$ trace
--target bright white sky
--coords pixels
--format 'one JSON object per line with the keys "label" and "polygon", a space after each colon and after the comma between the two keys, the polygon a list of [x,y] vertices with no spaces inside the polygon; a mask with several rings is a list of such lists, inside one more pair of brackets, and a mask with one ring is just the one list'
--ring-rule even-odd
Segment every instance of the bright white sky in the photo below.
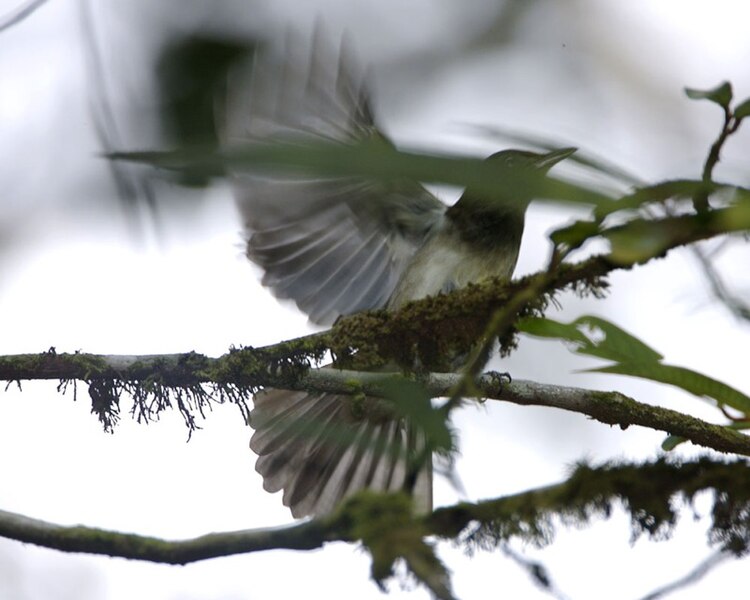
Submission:
{"label": "bright white sky", "polygon": [[[0,34],[0,173],[4,189],[0,219],[0,354],[59,349],[111,353],[201,352],[219,356],[232,344],[263,345],[309,332],[304,316],[274,300],[257,282],[257,272],[243,259],[238,221],[229,192],[222,187],[181,215],[165,214],[161,238],[136,242],[116,212],[95,208],[110,191],[88,116],[76,1],[51,1],[22,25]],[[545,134],[608,157],[647,179],[699,175],[703,157],[719,126],[718,110],[685,100],[682,86],[709,87],[730,79],[740,99],[750,96],[749,4],[743,1],[661,1],[540,3],[517,28],[518,44],[510,54],[455,62],[455,49],[495,14],[491,3],[477,2],[476,13],[446,2],[379,2],[332,0],[300,4],[285,0],[266,13],[248,2],[248,11],[272,28],[291,21],[302,29],[321,14],[335,31],[346,26],[376,68],[384,124],[396,140],[488,152],[499,143],[456,134],[456,123],[483,123]],[[145,428],[124,417],[114,436],[104,434],[89,410],[84,388],[77,403],[56,393],[55,384],[31,383],[0,394],[0,508],[64,524],[78,523],[165,537],[188,537],[208,532],[282,524],[291,520],[278,497],[263,493],[238,410],[218,406],[189,444],[178,414]],[[366,579],[370,563],[364,553],[344,544],[311,553],[273,552],[211,561],[179,568],[60,553],[0,540],[0,596],[14,600],[107,598],[226,599],[278,597],[381,598],[380,592]],[[571,414],[495,404],[481,409],[466,408],[457,418],[463,453],[458,466],[469,500],[494,496],[559,481],[575,460],[656,456],[663,434],[635,428],[622,432]],[[605,301],[564,299],[563,319],[593,312],[610,316],[663,353],[669,362],[705,371],[747,392],[747,326],[738,325],[711,301],[688,253],[682,252],[631,273],[614,275],[612,295]],[[682,525],[671,543],[630,545],[627,520],[620,516],[583,531],[564,531],[547,550],[515,547],[545,562],[559,587],[571,598],[633,599],[683,574],[706,555],[704,523]],[[596,362],[574,357],[558,345],[524,339],[520,351],[502,366],[519,378],[620,390],[634,397],[716,420],[714,411],[676,390],[628,379],[573,373]],[[447,546],[441,551],[454,574],[455,591],[461,599],[501,597],[543,598],[514,564],[496,553],[467,558]],[[518,273],[533,271],[544,262],[544,233],[571,217],[558,208],[532,206]],[[733,562],[678,597],[700,598],[744,587],[746,565]],[[747,184],[748,131],[728,146],[721,176]],[[137,31],[137,19],[108,19],[111,59],[124,33]],[[748,252],[734,251],[721,261],[741,287]],[[124,95],[137,96],[137,62],[134,58],[129,80],[115,82]],[[445,482],[437,482],[437,503],[451,503],[459,497]],[[425,591],[402,591],[394,584],[392,598],[427,598]],[[216,12],[213,24],[230,23],[237,14]],[[117,12],[114,3],[102,1],[98,13]],[[0,1],[0,15],[18,2]]]}

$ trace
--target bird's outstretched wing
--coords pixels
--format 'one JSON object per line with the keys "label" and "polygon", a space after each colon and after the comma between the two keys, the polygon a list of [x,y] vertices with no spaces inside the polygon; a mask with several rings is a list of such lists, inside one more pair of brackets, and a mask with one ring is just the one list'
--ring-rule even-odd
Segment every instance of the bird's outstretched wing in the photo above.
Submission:
{"label": "bird's outstretched wing", "polygon": [[[234,176],[234,188],[247,233],[247,256],[265,270],[263,281],[279,297],[292,299],[314,322],[327,323],[344,314],[384,306],[412,257],[442,222],[446,208],[417,182],[384,183],[353,177],[306,176],[264,172],[245,172]],[[268,389],[256,395],[250,420],[255,432],[249,445],[259,456],[256,466],[268,491],[284,490],[283,500],[296,517],[325,514],[361,488],[392,492],[410,486],[419,511],[431,510],[431,464],[428,460],[413,477],[408,466],[412,457],[424,448],[424,436],[408,420],[396,418],[374,421],[353,418],[346,396]],[[362,74],[355,69],[348,51],[331,52],[317,35],[310,46],[291,44],[282,52],[268,52],[256,57],[250,75],[238,71],[235,84],[230,84],[224,139],[231,145],[270,142],[330,142],[347,145],[376,136],[389,144],[376,128]]]}
{"label": "bird's outstretched wing", "polygon": [[[443,220],[445,206],[417,182],[384,183],[352,177],[308,177],[264,172],[236,174],[232,180],[247,234],[247,256],[264,270],[263,282],[279,297],[292,299],[315,323],[328,324],[341,315],[384,306],[411,257]],[[362,72],[357,70],[345,46],[336,54],[318,36],[307,46],[290,42],[282,52],[270,50],[256,54],[249,78],[246,70],[240,70],[230,83],[225,133],[229,146],[273,141],[304,142],[323,141],[350,144],[375,136],[386,140],[376,128]]]}

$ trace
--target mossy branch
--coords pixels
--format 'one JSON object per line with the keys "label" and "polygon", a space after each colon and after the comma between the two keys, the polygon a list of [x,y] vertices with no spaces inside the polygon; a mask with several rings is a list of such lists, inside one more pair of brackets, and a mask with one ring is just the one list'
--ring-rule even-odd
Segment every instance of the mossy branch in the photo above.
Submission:
{"label": "mossy branch", "polygon": [[[492,548],[514,537],[539,545],[551,542],[554,533],[553,517],[560,516],[565,525],[583,525],[598,517],[607,517],[618,503],[630,514],[634,538],[644,533],[659,539],[666,538],[677,522],[681,501],[690,503],[699,492],[708,490],[714,493],[708,541],[738,555],[746,553],[750,542],[750,469],[745,461],[722,462],[705,457],[681,463],[661,459],[644,464],[626,463],[597,466],[579,465],[567,480],[562,483],[478,503],[465,502],[438,509],[425,517],[400,517],[398,528],[409,527],[425,536],[434,535],[448,539],[457,539],[469,549]],[[282,528],[267,528],[207,534],[193,539],[173,541],[82,526],[63,526],[0,510],[0,536],[66,552],[81,552],[173,564],[184,564],[217,557],[275,549],[310,550],[331,541],[355,541],[369,538],[368,523],[361,518],[393,506],[394,496],[367,492],[353,498],[332,516]],[[388,520],[379,522],[379,527],[388,527]]]}
{"label": "mossy branch", "polygon": [[714,494],[709,533],[709,542],[737,555],[747,554],[750,542],[750,468],[744,459],[723,463],[705,457],[681,463],[662,458],[646,463],[609,463],[596,467],[581,463],[564,483],[479,503],[464,503],[436,510],[427,518],[428,528],[433,534],[446,538],[457,539],[470,547],[493,548],[499,543],[515,536],[539,545],[550,543],[554,534],[553,517],[560,518],[564,525],[584,525],[596,516],[608,517],[618,501],[630,515],[634,539],[645,533],[660,540],[668,537],[680,514],[680,500],[689,505],[700,491],[713,490]]}
{"label": "mossy branch", "polygon": [[[214,400],[236,403],[247,416],[247,402],[253,393],[265,386],[349,395],[353,391],[376,397],[386,397],[394,382],[407,381],[406,377],[393,373],[362,372],[334,369],[308,369],[303,364],[279,366],[275,371],[258,370],[256,360],[268,358],[267,349],[235,350],[217,360],[194,354],[153,356],[149,357],[62,354],[20,355],[0,358],[0,376],[8,376],[9,362],[29,363],[42,367],[34,371],[52,378],[70,379],[79,375],[83,365],[97,364],[97,375],[91,384],[92,409],[111,428],[114,411],[119,410],[119,394],[126,391],[134,395],[134,415],[142,419],[154,418],[163,410],[171,406],[167,401],[173,399],[183,414],[197,407],[201,410]],[[586,415],[604,423],[625,428],[636,425],[663,431],[717,451],[750,456],[750,437],[732,429],[709,423],[679,412],[639,402],[620,393],[599,391],[518,380],[500,385],[493,373],[476,378],[470,393],[484,398],[520,404],[553,407]],[[454,373],[428,373],[417,378],[432,397],[448,396],[462,381],[462,375]],[[167,382],[157,387],[153,379],[160,376]],[[15,370],[13,379],[22,379],[23,370]],[[93,371],[88,370],[83,378],[94,378]],[[227,372],[239,374],[226,379]],[[105,377],[115,377],[116,381],[107,381]],[[191,416],[193,428],[196,420]]]}

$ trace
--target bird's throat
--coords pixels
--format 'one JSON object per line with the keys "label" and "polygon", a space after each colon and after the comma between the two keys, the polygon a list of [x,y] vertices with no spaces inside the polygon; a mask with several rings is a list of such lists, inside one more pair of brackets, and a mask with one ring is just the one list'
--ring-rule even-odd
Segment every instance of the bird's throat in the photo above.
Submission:
{"label": "bird's throat", "polygon": [[516,253],[520,245],[524,227],[526,205],[518,206],[499,202],[487,201],[466,193],[457,202],[446,211],[446,217],[449,226],[453,228],[465,244],[486,251],[492,251],[502,247],[514,248]]}

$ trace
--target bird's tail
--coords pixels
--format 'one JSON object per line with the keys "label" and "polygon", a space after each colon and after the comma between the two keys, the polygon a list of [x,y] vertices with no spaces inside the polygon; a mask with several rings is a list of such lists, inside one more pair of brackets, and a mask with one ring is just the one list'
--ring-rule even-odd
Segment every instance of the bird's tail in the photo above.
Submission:
{"label": "bird's tail", "polygon": [[373,411],[371,407],[380,403],[375,399],[322,393],[269,389],[256,395],[250,422],[255,431],[250,442],[251,449],[258,454],[256,469],[263,477],[265,489],[270,492],[283,491],[283,503],[290,508],[294,517],[319,516],[329,513],[344,499],[363,489],[378,491],[399,491],[411,486],[416,512],[425,513],[432,510],[432,465],[429,459],[417,470],[414,466],[414,458],[423,454],[425,445],[424,436],[411,424],[387,410]]}

